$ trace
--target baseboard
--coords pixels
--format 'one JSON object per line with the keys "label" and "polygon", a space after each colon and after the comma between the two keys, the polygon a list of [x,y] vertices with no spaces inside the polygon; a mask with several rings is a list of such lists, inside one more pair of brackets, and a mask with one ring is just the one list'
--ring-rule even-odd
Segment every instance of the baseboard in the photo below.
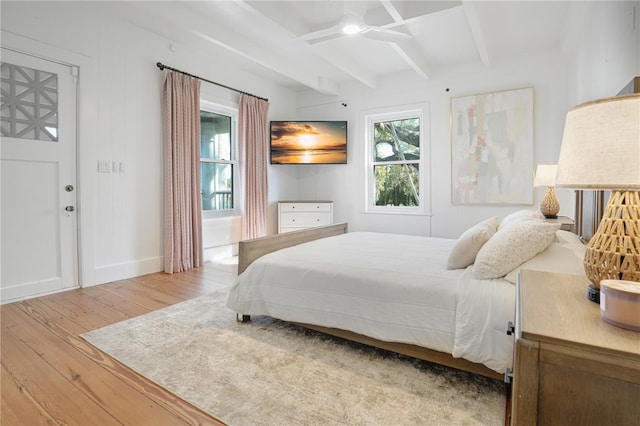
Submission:
{"label": "baseboard", "polygon": [[203,258],[204,262],[213,261],[220,258],[230,258],[238,255],[238,243],[223,246],[206,248],[203,251]]}
{"label": "baseboard", "polygon": [[160,256],[160,257],[149,258],[136,261],[97,267],[95,271],[95,283],[87,286],[102,284],[114,281],[126,279],[157,272],[160,272],[164,270],[164,257]]}

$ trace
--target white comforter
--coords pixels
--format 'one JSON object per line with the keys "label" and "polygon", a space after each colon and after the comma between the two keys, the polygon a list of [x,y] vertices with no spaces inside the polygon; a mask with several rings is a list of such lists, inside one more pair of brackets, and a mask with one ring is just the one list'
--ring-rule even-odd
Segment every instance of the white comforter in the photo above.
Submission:
{"label": "white comforter", "polygon": [[503,279],[482,281],[471,279],[470,270],[445,270],[446,261],[455,240],[365,232],[354,232],[318,240],[268,254],[257,260],[239,277],[230,291],[227,305],[238,314],[265,315],[285,320],[348,330],[381,340],[413,344],[444,352],[479,363],[501,373],[511,366],[513,338],[505,334],[507,322],[514,320],[515,286]]}

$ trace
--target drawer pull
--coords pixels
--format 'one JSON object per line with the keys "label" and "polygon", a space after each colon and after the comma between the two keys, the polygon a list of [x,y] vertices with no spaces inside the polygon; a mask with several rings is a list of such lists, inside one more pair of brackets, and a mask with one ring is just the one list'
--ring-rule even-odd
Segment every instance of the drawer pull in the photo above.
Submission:
{"label": "drawer pull", "polygon": [[512,335],[515,331],[515,327],[512,321],[509,321],[507,326],[506,333],[508,335]]}
{"label": "drawer pull", "polygon": [[508,384],[511,384],[513,381],[513,371],[510,369],[512,368],[507,368],[504,375],[504,382]]}

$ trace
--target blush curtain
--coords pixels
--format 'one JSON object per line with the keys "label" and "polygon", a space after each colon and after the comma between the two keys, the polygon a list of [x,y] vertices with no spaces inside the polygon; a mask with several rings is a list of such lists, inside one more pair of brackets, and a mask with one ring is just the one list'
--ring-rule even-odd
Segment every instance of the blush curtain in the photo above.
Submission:
{"label": "blush curtain", "polygon": [[269,106],[269,102],[242,93],[239,104],[239,124],[240,156],[241,166],[244,170],[245,201],[243,222],[243,239],[256,238],[267,235],[267,217],[268,197],[267,174],[268,150],[269,139],[267,127],[267,119]]}
{"label": "blush curtain", "polygon": [[162,95],[164,162],[164,256],[165,272],[169,273],[180,272],[201,266],[203,256],[202,233],[202,216],[200,186],[200,80],[180,73],[168,72],[165,76]]}

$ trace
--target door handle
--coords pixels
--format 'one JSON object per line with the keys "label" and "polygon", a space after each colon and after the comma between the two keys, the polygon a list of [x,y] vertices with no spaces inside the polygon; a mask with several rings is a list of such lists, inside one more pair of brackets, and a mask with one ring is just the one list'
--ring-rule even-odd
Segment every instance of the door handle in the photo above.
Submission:
{"label": "door handle", "polygon": [[74,206],[70,205],[65,207],[65,211],[70,212],[76,211],[75,210]]}

